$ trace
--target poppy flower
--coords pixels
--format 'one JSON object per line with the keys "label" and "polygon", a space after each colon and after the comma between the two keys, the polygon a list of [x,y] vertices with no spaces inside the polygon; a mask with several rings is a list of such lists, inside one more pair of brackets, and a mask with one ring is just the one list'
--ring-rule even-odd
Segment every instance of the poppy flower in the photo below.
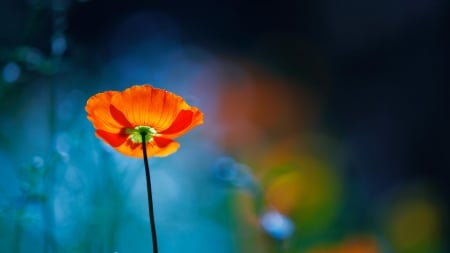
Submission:
{"label": "poppy flower", "polygon": [[92,122],[96,136],[113,147],[116,150],[125,155],[139,158],[143,158],[142,146],[143,140],[142,134],[145,135],[146,148],[149,156],[166,156],[173,153],[179,148],[179,144],[174,139],[181,136],[193,128],[203,123],[203,114],[198,108],[188,105],[183,98],[165,90],[153,87],[150,85],[135,85],[121,92],[117,91],[108,91],[97,94],[89,98],[86,104],[87,118]]}

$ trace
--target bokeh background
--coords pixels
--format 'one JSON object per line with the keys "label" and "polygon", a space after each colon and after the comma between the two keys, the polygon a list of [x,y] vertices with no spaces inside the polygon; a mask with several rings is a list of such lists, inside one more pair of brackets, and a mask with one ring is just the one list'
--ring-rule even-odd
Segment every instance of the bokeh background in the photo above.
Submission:
{"label": "bokeh background", "polygon": [[16,253],[64,252],[137,253],[151,251],[143,161],[118,154],[95,137],[84,110],[86,100],[95,93],[107,90],[122,90],[134,84],[149,83],[179,94],[205,113],[205,124],[179,139],[182,148],[170,157],[150,159],[160,252],[355,253],[395,252],[402,253],[449,253],[448,186],[450,163],[449,109],[450,21],[449,2],[444,0],[312,1],[165,1],[71,0],[3,0],[0,6],[0,251]]}

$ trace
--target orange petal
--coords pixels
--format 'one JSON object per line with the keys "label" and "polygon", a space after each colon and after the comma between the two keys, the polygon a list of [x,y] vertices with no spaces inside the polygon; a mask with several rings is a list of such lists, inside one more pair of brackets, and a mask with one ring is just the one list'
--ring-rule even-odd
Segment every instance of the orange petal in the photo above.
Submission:
{"label": "orange petal", "polygon": [[[176,142],[172,140],[168,139],[157,138],[157,141],[154,140],[149,142],[146,147],[147,149],[147,156],[150,157],[154,156],[163,157],[171,154],[177,151],[180,145]],[[138,143],[134,143],[128,140],[118,147],[115,148],[117,151],[125,155],[138,158],[143,158],[142,144]]]}
{"label": "orange petal", "polygon": [[193,112],[189,110],[182,110],[178,115],[169,128],[159,133],[168,135],[172,134],[175,134],[187,128],[191,125],[193,117]]}
{"label": "orange petal", "polygon": [[171,154],[177,151],[180,145],[180,144],[170,139],[162,138],[158,137],[154,137],[153,140],[156,145],[159,149],[160,150],[154,150],[157,151],[153,154],[156,156],[163,157]]}
{"label": "orange petal", "polygon": [[167,138],[176,138],[182,135],[194,127],[203,123],[203,113],[200,112],[197,108],[193,107],[192,108],[191,110],[181,110],[172,124],[169,128],[159,133],[163,136]]}
{"label": "orange petal", "polygon": [[140,125],[153,127],[155,130],[160,131],[170,127],[181,109],[188,107],[182,98],[174,94],[161,89],[155,88],[149,85],[141,85],[139,86],[133,86],[127,89],[112,98],[111,103],[114,107],[119,108],[129,122],[136,126]]}
{"label": "orange petal", "polygon": [[132,127],[132,126],[121,111],[116,108],[115,106],[111,105],[110,106],[110,111],[111,115],[114,119],[117,122],[121,125],[123,126]]}
{"label": "orange petal", "polygon": [[96,136],[112,146],[112,147],[116,147],[121,145],[122,144],[127,140],[128,136],[129,135],[121,134],[111,133],[101,130],[96,130],[95,132]]}
{"label": "orange petal", "polygon": [[[163,147],[159,147],[156,143],[152,141],[147,144],[147,157],[157,156],[162,157],[167,156],[177,151],[180,146],[179,142],[171,141],[165,144],[167,145]],[[142,144],[138,143],[134,143],[128,140],[118,147],[115,148],[117,151],[125,155],[138,158],[143,158],[144,156],[142,153]]]}
{"label": "orange petal", "polygon": [[108,92],[99,93],[89,98],[86,104],[85,109],[88,114],[88,118],[92,123],[95,129],[100,129],[106,132],[113,133],[119,133],[124,126],[122,125],[113,118],[110,112],[110,108],[111,100],[113,96],[119,94],[119,92],[113,91],[106,91]]}

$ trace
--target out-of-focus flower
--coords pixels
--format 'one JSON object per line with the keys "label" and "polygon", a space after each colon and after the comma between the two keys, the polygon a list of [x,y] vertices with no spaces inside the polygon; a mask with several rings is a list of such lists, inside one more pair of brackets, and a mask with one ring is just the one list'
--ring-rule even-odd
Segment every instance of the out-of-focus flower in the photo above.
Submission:
{"label": "out-of-focus flower", "polygon": [[393,205],[385,218],[387,239],[392,246],[395,252],[402,253],[423,253],[442,252],[443,245],[441,245],[443,236],[442,231],[443,231],[442,224],[443,219],[442,214],[444,211],[438,202],[423,192],[423,188],[419,190],[407,188],[405,192],[401,192],[397,197],[393,199]]}
{"label": "out-of-focus flower", "polygon": [[338,248],[336,252],[339,253],[376,253],[381,252],[381,248],[378,244],[378,243],[374,238],[368,237],[358,237],[356,238],[350,238],[344,241]]}
{"label": "out-of-focus flower", "polygon": [[209,135],[210,139],[218,143],[225,150],[239,155],[235,158],[242,159],[268,147],[268,145],[281,139],[288,138],[308,130],[316,120],[320,108],[319,101],[315,99],[315,94],[302,83],[293,82],[282,78],[268,70],[250,62],[245,62],[232,60],[225,62],[215,61],[206,67],[205,74],[201,75],[196,83],[207,89],[216,88],[214,92],[216,96],[209,108],[212,119],[208,122],[212,125],[204,132]]}
{"label": "out-of-focus flower", "polygon": [[136,85],[126,89],[122,92],[116,91],[108,91],[97,94],[89,98],[85,108],[88,114],[88,118],[92,123],[95,129],[95,135],[110,145],[116,150],[125,155],[139,158],[143,158],[142,147],[142,134],[144,134],[147,151],[149,156],[166,156],[173,153],[179,148],[179,143],[172,140],[184,134],[194,127],[203,123],[203,114],[198,108],[188,105],[183,98],[165,90],[156,88],[149,85]]}
{"label": "out-of-focus flower", "polygon": [[334,246],[319,246],[314,248],[307,251],[307,253],[377,253],[381,252],[381,248],[377,240],[372,237],[359,235],[348,238]]}
{"label": "out-of-focus flower", "polygon": [[304,234],[313,234],[321,231],[325,231],[330,224],[335,219],[340,197],[340,186],[339,179],[330,167],[327,161],[321,160],[312,155],[304,155],[299,153],[286,163],[280,165],[272,170],[267,172],[263,178],[264,200],[267,207],[276,209],[281,213],[290,217],[297,222],[302,224],[302,230]]}

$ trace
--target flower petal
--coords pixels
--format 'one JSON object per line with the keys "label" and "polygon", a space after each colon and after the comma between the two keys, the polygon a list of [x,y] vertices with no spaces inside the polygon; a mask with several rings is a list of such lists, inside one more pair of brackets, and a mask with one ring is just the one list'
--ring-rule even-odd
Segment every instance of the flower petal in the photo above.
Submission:
{"label": "flower petal", "polygon": [[155,156],[163,157],[171,154],[177,151],[180,145],[179,143],[174,141],[170,139],[162,138],[158,137],[154,137],[153,141],[159,149],[159,150],[155,152]]}
{"label": "flower petal", "polygon": [[174,121],[170,127],[159,133],[166,138],[176,138],[182,135],[194,127],[203,123],[203,115],[197,108],[193,107],[191,110],[181,110]]}
{"label": "flower petal", "polygon": [[193,117],[193,112],[189,110],[182,110],[169,128],[159,133],[163,134],[167,134],[168,135],[177,133],[185,129],[191,125]]}
{"label": "flower petal", "polygon": [[96,130],[95,132],[96,136],[103,140],[104,141],[109,144],[113,147],[117,147],[124,143],[127,140],[128,136],[128,135],[123,134],[111,133],[101,130]]}
{"label": "flower petal", "polygon": [[[163,157],[171,154],[177,151],[180,145],[180,144],[174,141],[169,139],[159,138],[154,138],[154,140],[149,142],[146,147],[147,149],[147,156],[150,157],[154,156]],[[138,158],[143,158],[142,144],[138,143],[134,143],[128,140],[121,145],[115,148],[116,150],[125,155]]]}
{"label": "flower petal", "polygon": [[132,127],[131,123],[127,120],[123,113],[114,106],[112,105],[110,105],[110,111],[111,115],[117,123],[118,122],[120,125],[128,127]]}
{"label": "flower petal", "polygon": [[121,153],[129,156],[143,158],[142,144],[134,142],[130,137],[128,129],[134,129],[138,126],[146,126],[155,130],[156,132],[151,141],[146,144],[148,157],[155,156],[166,156],[173,153],[179,148],[180,144],[174,141],[173,139],[182,135],[192,128],[203,123],[203,114],[198,108],[189,106],[182,97],[176,95],[162,89],[154,88],[149,85],[136,85],[124,90],[123,92],[109,91],[97,94],[88,99],[85,108],[88,114],[88,118],[92,123],[95,129],[95,135],[104,141]]}
{"label": "flower petal", "polygon": [[154,129],[158,131],[169,128],[174,120],[175,120],[180,110],[189,107],[182,98],[174,94],[161,89],[155,88],[149,85],[142,85],[140,86],[133,86],[125,90],[112,98],[111,103],[114,107],[119,108],[129,122],[136,126],[140,125],[153,127]]}
{"label": "flower petal", "polygon": [[113,91],[106,91],[108,92],[99,93],[89,98],[86,104],[85,109],[88,114],[88,118],[92,123],[95,129],[100,129],[107,132],[112,133],[119,133],[124,126],[122,125],[113,118],[110,112],[110,108],[111,100],[113,96],[119,94],[119,92]]}

